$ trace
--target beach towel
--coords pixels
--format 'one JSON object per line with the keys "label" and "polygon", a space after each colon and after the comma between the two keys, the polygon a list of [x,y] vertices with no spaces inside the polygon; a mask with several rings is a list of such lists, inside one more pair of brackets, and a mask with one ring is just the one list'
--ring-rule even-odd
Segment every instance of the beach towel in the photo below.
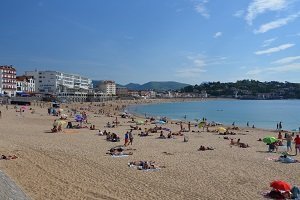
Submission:
{"label": "beach towel", "polygon": [[278,159],[278,157],[267,157],[266,160],[273,161],[277,161]]}
{"label": "beach towel", "polygon": [[130,155],[125,154],[127,155],[112,155],[111,157],[117,158],[122,157],[128,157]]}

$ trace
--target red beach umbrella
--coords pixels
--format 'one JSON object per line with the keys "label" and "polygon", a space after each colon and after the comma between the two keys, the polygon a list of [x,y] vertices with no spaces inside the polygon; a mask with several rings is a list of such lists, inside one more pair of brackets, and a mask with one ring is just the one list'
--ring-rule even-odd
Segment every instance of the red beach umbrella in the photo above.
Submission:
{"label": "red beach umbrella", "polygon": [[284,181],[278,180],[279,181],[274,181],[270,184],[270,188],[271,187],[278,190],[285,191],[290,191],[291,189],[290,183],[289,185],[288,183]]}

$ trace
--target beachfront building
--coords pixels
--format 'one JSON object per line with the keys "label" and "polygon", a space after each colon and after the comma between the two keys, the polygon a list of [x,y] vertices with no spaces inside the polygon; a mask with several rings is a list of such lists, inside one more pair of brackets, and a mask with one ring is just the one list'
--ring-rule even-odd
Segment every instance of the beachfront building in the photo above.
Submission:
{"label": "beachfront building", "polygon": [[128,88],[119,86],[117,87],[116,88],[116,95],[119,96],[124,96],[122,97],[127,96],[128,96]]}
{"label": "beachfront building", "polygon": [[39,71],[35,70],[37,71],[29,71],[24,73],[28,76],[33,76],[36,81],[35,82],[35,87],[37,92],[44,93],[50,93],[54,94],[62,92],[75,91],[73,90],[79,91],[83,91],[90,90],[92,87],[92,82],[89,78],[78,75],[55,71]]}
{"label": "beachfront building", "polygon": [[99,90],[107,95],[116,95],[116,85],[115,81],[109,80],[103,80],[105,81],[100,81],[97,88]]}
{"label": "beachfront building", "polygon": [[12,65],[8,66],[9,65],[3,65],[5,66],[0,66],[0,94],[3,95],[11,97],[14,97],[16,93],[16,70]]}
{"label": "beachfront building", "polygon": [[35,91],[35,81],[33,76],[28,76],[22,75],[24,76],[17,76],[16,79],[16,92],[17,94],[28,93],[34,93]]}

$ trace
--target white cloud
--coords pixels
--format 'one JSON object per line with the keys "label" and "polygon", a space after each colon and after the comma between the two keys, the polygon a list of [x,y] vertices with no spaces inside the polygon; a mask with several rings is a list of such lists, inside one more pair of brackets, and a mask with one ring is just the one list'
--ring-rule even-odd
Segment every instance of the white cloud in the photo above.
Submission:
{"label": "white cloud", "polygon": [[222,37],[222,32],[219,32],[215,33],[213,37],[216,38],[220,37],[221,35]]}
{"label": "white cloud", "polygon": [[244,10],[240,10],[236,11],[233,15],[234,17],[238,17],[239,18],[243,16],[245,12]]}
{"label": "white cloud", "polygon": [[264,50],[258,51],[255,52],[256,55],[269,54],[276,52],[278,52],[289,48],[294,46],[296,44],[285,44],[275,47]]}
{"label": "white cloud", "polygon": [[254,31],[254,33],[258,34],[259,33],[264,33],[270,30],[275,29],[288,24],[290,22],[294,20],[300,16],[300,13],[296,13],[298,14],[289,15],[288,17],[279,19],[265,24],[261,25],[259,29]]}
{"label": "white cloud", "polygon": [[275,64],[286,64],[294,62],[298,60],[300,60],[300,56],[296,56],[292,57],[289,57],[283,58],[273,62]]}
{"label": "white cloud", "polygon": [[197,2],[195,5],[195,10],[199,13],[204,17],[208,19],[209,17],[210,19],[210,15],[209,12],[206,7],[205,5],[208,3],[208,0],[203,0],[199,1],[195,1]]}
{"label": "white cloud", "polygon": [[187,59],[189,63],[188,66],[182,69],[176,71],[177,75],[177,76],[189,78],[187,77],[193,77],[198,76],[202,73],[206,72],[207,70],[204,69],[204,68],[207,64],[204,56],[202,55],[198,55],[194,56],[187,56]]}
{"label": "white cloud", "polygon": [[253,70],[248,71],[246,74],[249,75],[256,75],[264,73],[277,73],[294,72],[300,72],[300,63],[291,63],[291,64],[275,67],[271,67],[260,69],[262,68],[257,68]]}
{"label": "white cloud", "polygon": [[260,14],[262,14],[268,11],[278,11],[286,9],[291,1],[292,0],[253,0],[248,7],[246,17],[245,15],[245,19],[249,25],[252,25],[253,20]]}
{"label": "white cloud", "polygon": [[267,40],[264,41],[262,45],[262,47],[266,47],[271,45],[271,43],[273,43],[276,39],[277,41],[277,37],[273,38],[271,38]]}

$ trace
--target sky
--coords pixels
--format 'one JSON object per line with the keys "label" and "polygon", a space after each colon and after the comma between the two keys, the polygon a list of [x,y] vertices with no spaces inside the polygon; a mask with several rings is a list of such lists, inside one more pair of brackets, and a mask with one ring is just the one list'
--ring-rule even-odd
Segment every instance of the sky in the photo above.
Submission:
{"label": "sky", "polygon": [[141,84],[151,81],[175,81],[191,84],[199,84],[210,81],[231,82],[246,79],[252,79],[262,81],[277,81],[300,82],[300,0],[25,0],[2,0],[0,4],[0,65],[12,65],[16,67],[18,75],[22,75],[25,71],[40,70],[54,70],[83,75],[95,80],[115,80],[118,84],[137,83]]}

